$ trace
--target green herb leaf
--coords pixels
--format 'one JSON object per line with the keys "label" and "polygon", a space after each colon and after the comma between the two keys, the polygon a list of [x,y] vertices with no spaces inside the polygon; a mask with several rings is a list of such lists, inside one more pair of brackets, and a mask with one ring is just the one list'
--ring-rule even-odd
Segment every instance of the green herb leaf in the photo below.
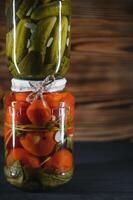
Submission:
{"label": "green herb leaf", "polygon": [[24,175],[22,167],[19,161],[15,161],[12,166],[5,166],[4,171],[6,177],[8,181],[12,184],[16,186],[21,186],[23,183],[24,179]]}
{"label": "green herb leaf", "polygon": [[22,137],[20,136],[24,135],[23,131],[17,130],[15,130],[15,136],[18,137]]}
{"label": "green herb leaf", "polygon": [[44,188],[47,187],[56,187],[58,186],[66,183],[72,178],[73,170],[69,171],[70,172],[60,174],[56,173],[49,173],[51,172],[47,173],[45,170],[40,170],[39,174],[39,178],[41,183]]}
{"label": "green herb leaf", "polygon": [[32,170],[34,169],[25,168],[27,167],[22,167],[19,161],[15,161],[12,166],[5,166],[4,168],[4,172],[8,182],[11,184],[21,188],[27,189],[31,190],[40,188],[39,187],[39,185],[38,181],[35,180],[35,175],[36,177],[35,171]]}
{"label": "green herb leaf", "polygon": [[66,145],[68,149],[73,150],[73,137],[71,135],[70,137],[67,137],[66,141],[67,139]]}

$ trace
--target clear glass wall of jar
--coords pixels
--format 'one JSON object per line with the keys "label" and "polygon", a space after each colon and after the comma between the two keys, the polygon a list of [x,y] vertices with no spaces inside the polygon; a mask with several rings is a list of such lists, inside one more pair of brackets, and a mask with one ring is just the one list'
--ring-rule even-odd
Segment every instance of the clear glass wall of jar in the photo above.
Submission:
{"label": "clear glass wall of jar", "polygon": [[42,97],[39,97],[30,102],[29,101],[30,92],[10,92],[5,96],[4,103],[5,110],[4,111],[4,130],[5,152],[5,166],[4,168],[5,176],[8,182],[18,187],[26,189],[35,189],[56,187],[65,183],[69,181],[72,177],[74,167],[73,158],[73,144],[74,122],[74,98],[71,94],[67,92],[63,92],[43,93]]}
{"label": "clear glass wall of jar", "polygon": [[55,77],[64,77],[66,74],[69,67],[70,59],[70,44],[71,40],[70,36],[71,18],[71,4],[70,0],[6,0],[6,22],[7,20],[6,46],[7,64],[11,73],[14,78],[23,79],[28,79],[39,80],[43,79],[49,75],[55,75]]}

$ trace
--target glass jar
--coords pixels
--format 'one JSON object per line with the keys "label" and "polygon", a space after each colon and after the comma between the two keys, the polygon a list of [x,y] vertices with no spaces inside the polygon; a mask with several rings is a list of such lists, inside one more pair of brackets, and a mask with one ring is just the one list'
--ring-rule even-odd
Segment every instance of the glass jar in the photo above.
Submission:
{"label": "glass jar", "polygon": [[6,0],[6,17],[7,21],[6,46],[7,64],[9,69],[11,73],[14,78],[23,79],[41,80],[49,75],[55,75],[55,77],[64,77],[69,67],[70,59],[70,37],[71,17],[70,19],[71,11],[71,4],[70,0]]}
{"label": "glass jar", "polygon": [[5,152],[5,164],[4,171],[7,181],[11,184],[21,188],[33,190],[43,188],[43,189],[55,187],[63,184],[69,181],[72,177],[74,167],[73,162],[73,143],[74,121],[74,97],[70,93],[66,92],[60,92],[44,93],[38,96],[36,93],[26,92],[10,92],[5,96],[4,103],[4,130]]}

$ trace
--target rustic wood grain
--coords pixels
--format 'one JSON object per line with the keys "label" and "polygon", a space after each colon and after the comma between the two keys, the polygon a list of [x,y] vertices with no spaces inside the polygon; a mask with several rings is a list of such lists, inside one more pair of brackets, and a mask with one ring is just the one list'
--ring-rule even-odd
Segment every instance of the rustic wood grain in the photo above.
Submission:
{"label": "rustic wood grain", "polygon": [[[75,123],[76,127],[75,140],[91,140],[104,141],[126,139],[132,139],[133,135],[133,0],[107,0],[109,1],[101,0],[72,0],[72,41],[71,64],[71,68],[67,77],[69,81],[68,84],[68,90],[74,94],[76,98],[76,112]],[[3,1],[1,1],[0,24],[0,92],[5,91],[9,89],[10,85],[9,77],[11,78],[6,67],[5,52],[5,26]]]}

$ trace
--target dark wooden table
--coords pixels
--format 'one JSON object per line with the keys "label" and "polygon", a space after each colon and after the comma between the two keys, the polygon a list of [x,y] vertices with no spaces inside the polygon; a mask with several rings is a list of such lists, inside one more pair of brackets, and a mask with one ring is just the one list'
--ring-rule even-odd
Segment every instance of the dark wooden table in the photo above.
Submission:
{"label": "dark wooden table", "polygon": [[[72,40],[71,63],[71,67],[67,77],[69,81],[67,89],[72,92],[76,98],[76,115],[75,119],[76,127],[76,140],[103,141],[125,139],[132,139],[133,135],[133,0],[72,0]],[[6,91],[10,86],[10,82],[9,78],[11,78],[6,67],[5,56],[5,30],[4,7],[4,0],[0,0],[0,91]]]}
{"label": "dark wooden table", "polygon": [[[79,142],[75,143],[75,173],[73,178],[71,182],[57,189],[49,191],[36,193],[30,192],[24,192],[19,190],[8,184],[5,180],[3,176],[3,159],[4,158],[0,157],[0,200],[36,200],[48,200],[52,199],[57,200],[103,200],[133,200],[133,145],[129,143],[122,142],[120,143],[116,142],[112,143],[101,143]],[[3,155],[3,142],[1,138],[0,143],[1,155]]]}

